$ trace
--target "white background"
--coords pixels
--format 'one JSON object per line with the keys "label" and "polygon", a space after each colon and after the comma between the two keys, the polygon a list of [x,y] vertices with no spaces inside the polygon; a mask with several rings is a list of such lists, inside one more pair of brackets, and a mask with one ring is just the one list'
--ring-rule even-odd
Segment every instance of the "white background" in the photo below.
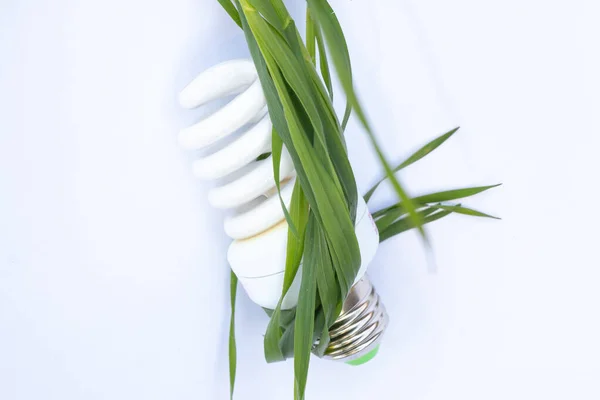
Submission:
{"label": "white background", "polygon": [[[420,145],[458,124],[463,127],[449,143],[400,175],[413,194],[459,186],[504,182],[504,186],[467,201],[469,205],[503,217],[502,222],[455,216],[429,226],[439,273],[428,275],[426,257],[417,237],[411,232],[383,244],[369,271],[392,319],[380,355],[360,368],[313,359],[309,376],[308,399],[600,399],[600,263],[597,253],[600,221],[597,209],[600,132],[600,7],[596,1],[545,1],[337,0],[332,2],[348,35],[359,92],[389,158],[397,161]],[[179,110],[175,95],[196,73],[218,61],[247,55],[241,34],[214,0],[51,1],[0,0],[0,399],[227,399],[228,266],[224,257],[228,243],[222,229],[222,214],[209,208],[206,198],[208,184],[193,180],[190,167],[193,156],[177,147],[176,132],[196,119],[198,114]],[[262,336],[267,320],[243,293],[238,300],[238,399],[292,399],[293,363],[266,365],[262,357]],[[365,191],[381,171],[363,133],[354,123],[347,136],[359,186]],[[377,207],[395,200],[390,191],[382,190],[375,200]],[[300,17],[303,0],[289,1]]]}

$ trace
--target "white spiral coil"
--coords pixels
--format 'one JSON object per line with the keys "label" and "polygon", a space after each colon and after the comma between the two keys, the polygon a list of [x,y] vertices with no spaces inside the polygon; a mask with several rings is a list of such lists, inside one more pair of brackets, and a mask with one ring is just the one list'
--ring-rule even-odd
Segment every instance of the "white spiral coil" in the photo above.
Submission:
{"label": "white spiral coil", "polygon": [[[233,239],[246,239],[266,230],[283,220],[284,216],[276,193],[271,157],[256,162],[259,156],[271,151],[272,126],[266,107],[266,101],[253,63],[249,60],[234,60],[219,64],[205,71],[190,83],[180,94],[180,104],[187,108],[194,108],[219,99],[235,95],[235,97],[224,106],[204,119],[180,132],[179,139],[182,146],[188,149],[213,151],[193,162],[193,172],[197,177],[208,180],[215,180],[230,177],[226,182],[211,189],[208,195],[209,202],[213,207],[221,209],[234,209],[255,200],[250,207],[225,219],[225,232]],[[294,178],[294,168],[288,153],[283,150],[280,172],[280,180],[285,181]],[[294,182],[287,182],[282,188],[282,196],[288,203]],[[235,135],[235,140],[229,140]]]}
{"label": "white spiral coil", "polygon": [[[209,203],[216,208],[234,210],[225,220],[224,225],[226,234],[233,239],[228,251],[228,262],[251,299],[262,307],[274,309],[280,297],[283,285],[287,242],[287,225],[276,189],[271,156],[257,161],[260,156],[271,152],[272,125],[266,107],[266,101],[252,60],[234,60],[219,64],[203,72],[184,88],[179,97],[180,104],[186,108],[193,108],[233,96],[231,100],[214,112],[190,127],[182,129],[179,135],[179,141],[183,147],[204,152],[193,164],[193,174],[203,179],[220,181],[208,194]],[[363,199],[359,197],[355,227],[361,253],[362,265],[357,277],[357,281],[364,275],[367,266],[375,254],[378,243],[378,233],[371,219]],[[285,204],[289,206],[295,178],[295,169],[285,146],[282,152],[280,168],[281,195]],[[302,267],[299,271],[282,304],[282,309],[288,309],[297,305]]]}

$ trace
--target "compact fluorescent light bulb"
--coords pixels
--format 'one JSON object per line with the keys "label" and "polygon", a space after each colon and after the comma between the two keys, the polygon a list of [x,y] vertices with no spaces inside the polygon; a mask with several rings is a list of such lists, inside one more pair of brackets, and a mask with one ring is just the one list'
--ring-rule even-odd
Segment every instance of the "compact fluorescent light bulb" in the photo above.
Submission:
{"label": "compact fluorescent light bulb", "polygon": [[[276,189],[271,157],[257,161],[260,155],[271,152],[272,125],[267,110],[266,101],[252,60],[231,60],[217,65],[201,73],[180,93],[179,101],[184,108],[194,108],[225,97],[232,99],[222,107],[197,123],[180,131],[179,143],[187,149],[206,150],[207,154],[193,162],[193,173],[201,179],[221,181],[208,192],[209,203],[216,208],[234,210],[225,220],[224,225],[226,234],[233,239],[227,257],[231,267],[250,298],[261,307],[275,309],[281,295],[284,276],[288,228]],[[387,314],[377,295],[365,274],[368,265],[375,255],[379,241],[378,232],[364,201],[359,195],[355,225],[362,263],[355,282],[347,297],[340,315],[330,330],[331,340],[325,356],[355,364],[370,360],[376,352],[383,332],[387,324]],[[289,206],[295,179],[295,169],[285,146],[282,152],[280,169],[281,195],[285,203]],[[282,310],[296,307],[300,288],[302,265],[282,304]]]}

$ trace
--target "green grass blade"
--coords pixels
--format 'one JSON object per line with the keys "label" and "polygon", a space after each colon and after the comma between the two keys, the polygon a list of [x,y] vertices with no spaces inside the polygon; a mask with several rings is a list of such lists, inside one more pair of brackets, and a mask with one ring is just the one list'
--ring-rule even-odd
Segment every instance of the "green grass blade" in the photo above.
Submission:
{"label": "green grass blade", "polygon": [[238,11],[234,5],[230,0],[218,0],[218,1],[225,10],[236,24],[241,28],[242,26],[240,18]]}
{"label": "green grass blade", "polygon": [[[500,184],[496,184],[494,185],[464,188],[432,193],[419,196],[412,199],[413,202],[418,205],[424,205],[428,203],[437,203],[451,201],[472,196],[490,189],[502,185]],[[391,212],[403,208],[402,202],[386,207],[373,213],[372,215],[374,219],[378,219]]]}
{"label": "green grass blade", "polygon": [[274,6],[270,0],[251,0],[252,5],[256,10],[262,17],[267,22],[282,35],[284,34],[284,28],[285,20],[281,18],[279,11]]}
{"label": "green grass blade", "polygon": [[345,131],[348,122],[351,115],[352,110],[352,106],[350,102],[348,101],[347,100],[345,110],[341,127],[342,127],[342,131]]}
{"label": "green grass blade", "polygon": [[[293,357],[294,353],[294,332],[295,312],[294,314],[294,319],[289,325],[284,327],[284,332],[281,339],[280,343],[280,347],[283,354],[288,358]],[[322,331],[326,328],[325,324],[325,320],[322,308],[319,306],[317,306],[314,319],[315,323],[314,328],[313,343],[317,341],[320,336]],[[315,304],[318,304],[318,296]]]}
{"label": "green grass blade", "polygon": [[320,357],[322,357],[329,342],[328,328],[332,325],[337,317],[338,311],[338,304],[341,304],[342,300],[339,286],[336,280],[335,271],[332,262],[330,253],[327,247],[327,242],[324,234],[319,226],[317,226],[315,236],[316,243],[315,248],[318,263],[316,269],[317,290],[325,318],[325,323],[319,338],[319,344],[315,352]]}
{"label": "green grass blade", "polygon": [[[421,159],[430,153],[442,144],[454,134],[460,127],[457,127],[431,141],[421,148],[414,153],[404,161],[397,166],[393,171],[396,172],[408,166]],[[385,176],[377,182],[364,196],[365,201],[368,202],[377,188],[385,180]]]}
{"label": "green grass blade", "polygon": [[[437,204],[428,206],[429,207],[420,212],[423,218],[424,223],[428,223],[433,222],[450,214],[453,213],[463,214],[471,216],[499,219],[499,218],[465,207],[460,204],[454,205],[447,205]],[[380,243],[398,234],[414,228],[414,227],[407,218],[402,218],[386,226],[382,226],[382,230],[380,232]],[[383,218],[377,221],[383,221]]]}
{"label": "green grass blade", "polygon": [[271,156],[271,152],[267,152],[258,156],[255,160],[255,161],[259,161],[264,160]]}
{"label": "green grass blade", "polygon": [[405,214],[404,209],[400,208],[396,209],[393,209],[380,218],[375,221],[378,231],[381,232],[386,229],[389,225]]}
{"label": "green grass blade", "polygon": [[283,147],[283,143],[281,139],[274,129],[272,131],[272,158],[274,175],[275,183],[277,189],[278,195],[283,212],[288,225],[289,230],[293,233],[296,238],[300,238],[299,237],[298,231],[293,221],[285,204],[281,195],[280,173],[280,169],[281,155]]}
{"label": "green grass blade", "polygon": [[229,358],[229,368],[230,390],[230,399],[233,399],[233,395],[235,386],[237,359],[237,355],[235,333],[235,317],[236,299],[238,278],[232,270],[230,276],[230,300],[231,310],[229,334],[228,352]]}
{"label": "green grass blade", "polygon": [[294,225],[298,226],[300,231],[300,235],[294,235],[290,230],[288,233],[288,244],[286,250],[286,261],[282,293],[279,301],[271,316],[264,338],[264,351],[266,362],[276,362],[285,360],[286,356],[281,350],[280,343],[283,334],[282,329],[281,305],[288,291],[291,286],[299,268],[304,250],[304,242],[306,227],[308,220],[308,204],[304,195],[302,189],[298,183],[296,183],[293,190],[290,208],[290,217]]}
{"label": "green grass blade", "polygon": [[489,218],[496,219],[500,220],[501,218],[490,215],[476,210],[458,205],[446,206],[448,205],[438,205],[433,207],[444,210],[451,211],[455,213],[467,215],[471,216]]}
{"label": "green grass blade", "polygon": [[306,16],[306,47],[309,54],[312,60],[313,64],[316,64],[316,39],[317,41],[315,30],[315,26],[310,16],[310,13],[307,7]]}
{"label": "green grass blade", "polygon": [[342,191],[347,202],[351,220],[354,221],[356,216],[356,208],[358,196],[358,191],[354,174],[348,156],[343,136],[342,130],[340,126],[331,103],[331,99],[319,79],[314,69],[309,71],[312,75],[317,93],[316,100],[326,134],[325,138],[329,152],[329,156],[332,160],[335,171],[342,185]]}
{"label": "green grass blade", "polygon": [[[381,232],[385,230],[392,224],[407,213],[402,207],[399,208],[390,210],[390,211],[380,218],[375,221],[378,230]],[[438,209],[431,207],[420,211],[419,211],[422,218],[424,218],[428,215],[438,210]]]}
{"label": "green grass blade", "polygon": [[268,363],[280,362],[285,360],[286,358],[279,345],[283,333],[282,328],[280,325],[281,305],[281,299],[272,313],[265,334],[263,341],[263,347],[265,359]]}
{"label": "green grass blade", "polygon": [[298,225],[300,234],[298,236],[288,231],[288,239],[286,251],[286,266],[284,274],[284,282],[282,294],[282,299],[290,288],[296,275],[299,266],[304,252],[304,244],[306,228],[308,221],[309,209],[307,200],[300,185],[296,183],[293,190],[291,204],[291,213],[290,217],[294,224]]}
{"label": "green grass blade", "polygon": [[[313,28],[315,31],[317,44],[319,51],[319,64],[321,75],[329,93],[330,99],[333,100],[333,89],[331,75],[328,62],[327,55],[321,30],[318,28]],[[314,22],[310,21],[314,26]]]}
{"label": "green grass blade", "polygon": [[387,227],[398,219],[406,214],[406,211],[401,207],[391,209],[386,213],[375,220],[378,231],[384,231]]}
{"label": "green grass blade", "polygon": [[500,184],[496,184],[494,185],[465,188],[445,191],[419,196],[414,198],[413,201],[418,204],[432,203],[445,202],[472,196],[490,189],[502,185]]}
{"label": "green grass blade", "polygon": [[316,297],[316,270],[319,256],[316,237],[316,221],[314,217],[309,219],[305,241],[305,246],[307,251],[303,267],[300,294],[296,311],[296,316],[294,328],[294,368],[295,378],[294,382],[295,392],[295,397],[299,400],[304,400],[304,398],[311,352],[313,345],[315,305]]}
{"label": "green grass blade", "polygon": [[458,131],[459,127],[457,127],[431,141],[411,155],[411,156],[394,169],[394,171],[398,171],[410,165],[424,157],[430,153],[437,148],[447,140],[455,133]]}
{"label": "green grass blade", "polygon": [[[415,228],[410,219],[407,218],[403,218],[388,226],[384,231],[380,232],[380,243],[388,239],[401,233],[409,230]],[[429,213],[429,210],[421,213],[423,224],[427,224],[433,222],[446,216],[452,213],[452,211],[439,211],[435,213]]]}

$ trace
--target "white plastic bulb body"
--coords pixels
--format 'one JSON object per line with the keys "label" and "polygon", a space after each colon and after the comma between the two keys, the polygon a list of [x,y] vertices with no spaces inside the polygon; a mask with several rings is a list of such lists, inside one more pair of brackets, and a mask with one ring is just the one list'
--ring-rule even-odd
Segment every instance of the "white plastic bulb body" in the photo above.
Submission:
{"label": "white plastic bulb body", "polygon": [[[199,178],[217,181],[215,186],[209,190],[208,200],[214,208],[231,210],[224,222],[225,233],[234,240],[229,247],[227,256],[229,263],[249,297],[262,308],[274,309],[279,301],[283,288],[288,228],[276,188],[271,156],[257,161],[258,157],[271,151],[272,125],[266,106],[266,102],[254,64],[251,60],[241,59],[221,63],[203,72],[181,91],[179,99],[181,105],[186,108],[195,108],[220,99],[226,104],[195,124],[180,131],[179,142],[186,149],[202,151],[202,155],[193,163],[193,172]],[[355,227],[361,255],[361,266],[355,282],[361,280],[376,252],[379,241],[377,229],[363,199],[359,197]],[[280,170],[281,195],[285,204],[289,207],[295,176],[294,166],[288,152],[283,148]],[[282,304],[282,309],[291,309],[297,304],[302,270],[302,265]]]}

